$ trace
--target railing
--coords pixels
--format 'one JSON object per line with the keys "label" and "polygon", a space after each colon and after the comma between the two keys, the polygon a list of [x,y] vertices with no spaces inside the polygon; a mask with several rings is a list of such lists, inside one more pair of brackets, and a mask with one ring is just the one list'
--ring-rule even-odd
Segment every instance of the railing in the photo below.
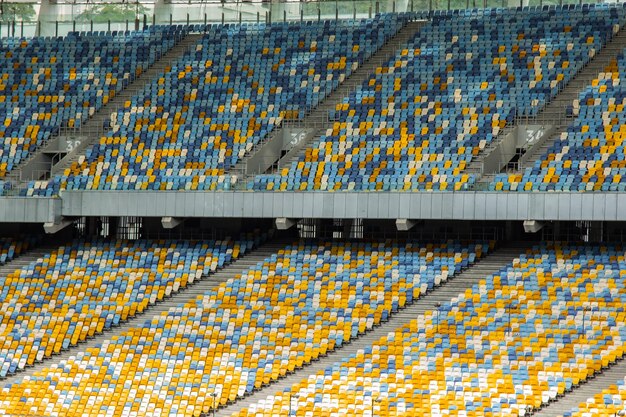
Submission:
{"label": "railing", "polygon": [[[527,6],[534,7],[583,4],[581,0],[373,0],[297,1],[291,0],[269,1],[253,0],[219,1],[213,0],[207,1],[167,0],[156,8],[155,3],[140,2],[120,4],[110,3],[110,6],[120,8],[117,19],[105,21],[90,19],[90,16],[97,16],[97,11],[104,3],[91,3],[87,0],[76,0],[72,2],[52,2],[41,8],[35,3],[32,15],[5,17],[0,22],[0,37],[62,36],[72,31],[104,31],[141,29],[144,25],[263,22],[290,21],[325,19],[350,19],[370,17],[377,13],[429,12],[444,10],[498,8]],[[11,3],[4,2],[4,8],[8,7]]]}
{"label": "railing", "polygon": [[[517,115],[515,119],[515,125],[541,125],[550,124],[556,126],[565,126],[569,124],[574,118],[574,116],[566,114],[563,110],[562,112],[550,113],[551,114],[527,115]],[[568,101],[567,103],[572,104]]]}

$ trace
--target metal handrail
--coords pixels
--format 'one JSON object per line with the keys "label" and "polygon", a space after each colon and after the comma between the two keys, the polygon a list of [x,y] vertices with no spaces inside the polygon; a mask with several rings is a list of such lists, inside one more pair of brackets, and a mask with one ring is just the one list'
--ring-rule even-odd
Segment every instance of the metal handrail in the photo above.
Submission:
{"label": "metal handrail", "polygon": [[[296,0],[281,0],[268,3],[262,2],[256,3],[243,0],[237,0],[225,2],[221,0],[201,0],[192,4],[186,0],[171,0],[169,4],[173,4],[177,9],[187,7],[191,13],[179,13],[182,17],[175,20],[173,14],[159,16],[153,11],[150,19],[146,14],[138,16],[143,28],[143,20],[152,24],[199,24],[240,22],[258,22],[287,21],[292,22],[319,19],[323,16],[336,19],[354,19],[358,17],[371,17],[378,13],[401,13],[419,16],[430,16],[440,11],[461,10],[468,10],[477,15],[483,15],[485,11],[494,8],[514,8],[523,7],[530,8],[543,7],[544,0],[530,0],[535,4],[525,6],[522,0],[518,4],[512,5],[504,0],[469,0],[461,1],[443,0],[429,0],[425,2],[410,0],[403,4],[401,10],[395,0],[337,0],[331,3],[318,0],[303,2]],[[78,23],[81,29],[87,24],[93,30],[94,22],[77,22],[73,13],[69,19],[49,21],[42,16],[35,22],[19,21],[6,23],[0,26],[0,34],[4,25],[7,29],[7,35],[15,35],[15,28],[19,22],[22,37],[25,25],[34,27],[37,33],[41,31],[43,22],[44,29],[55,26],[55,36],[59,36],[59,25],[66,25],[60,29],[67,32],[75,30]],[[66,4],[89,7],[94,4],[88,0],[61,0],[54,3],[62,7]],[[111,24],[129,26],[130,19],[99,24],[110,28]],[[563,0],[559,0],[560,5],[570,4]],[[213,12],[210,20],[206,10]],[[608,40],[613,36],[609,33],[604,40]],[[578,0],[576,6],[582,6],[583,2]],[[153,4],[143,0],[141,4]],[[607,7],[622,7],[618,4]],[[255,7],[261,10],[248,10]],[[266,12],[262,19],[262,10]],[[426,7],[419,7],[424,3]]]}

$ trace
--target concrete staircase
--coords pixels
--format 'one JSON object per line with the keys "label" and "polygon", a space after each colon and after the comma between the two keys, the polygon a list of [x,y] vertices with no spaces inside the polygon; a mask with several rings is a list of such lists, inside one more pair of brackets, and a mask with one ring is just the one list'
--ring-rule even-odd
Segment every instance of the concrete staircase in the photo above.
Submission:
{"label": "concrete staircase", "polygon": [[487,277],[496,272],[516,258],[526,250],[521,246],[497,249],[472,266],[420,298],[412,304],[392,315],[388,321],[366,332],[350,342],[288,375],[267,385],[245,397],[217,410],[216,416],[225,417],[262,400],[269,396],[285,390],[295,384],[345,358],[371,345],[390,332],[407,324],[421,314],[429,310],[434,310],[439,303],[446,303],[482,279]]}
{"label": "concrete staircase", "polygon": [[249,172],[246,176],[246,165],[249,159],[255,155],[267,142],[283,135],[283,127],[296,127],[304,129],[313,129],[317,132],[308,140],[302,141],[296,145],[277,163],[281,166],[287,166],[301,154],[308,145],[317,141],[320,137],[332,123],[328,118],[328,113],[345,97],[355,90],[374,72],[376,68],[381,66],[392,57],[402,45],[414,37],[414,36],[427,21],[413,21],[407,23],[375,53],[358,67],[354,72],[322,101],[318,106],[313,109],[299,122],[284,121],[282,127],[276,129],[264,140],[260,142],[241,160],[229,172],[239,178],[252,179],[254,174]]}
{"label": "concrete staircase", "polygon": [[[142,327],[146,321],[167,311],[171,308],[193,299],[226,281],[243,273],[253,266],[262,261],[285,246],[283,242],[278,241],[266,243],[239,258],[215,273],[205,276],[168,297],[146,308],[142,313],[138,314],[116,327],[109,329],[94,337],[86,340],[46,359],[37,363],[1,380],[3,386],[16,382],[26,376],[31,375],[48,367],[50,363],[58,363],[76,355],[103,342],[121,334],[131,328]],[[0,274],[4,273],[0,268]]]}
{"label": "concrete staircase", "polygon": [[465,169],[464,173],[474,175],[474,177],[483,181],[486,179],[486,176],[491,174],[485,174],[482,169],[483,163],[484,158],[489,155],[498,147],[500,143],[514,128],[513,126],[507,126],[499,132],[498,136],[475,156],[472,159]]}
{"label": "concrete staircase", "polygon": [[534,417],[557,417],[561,416],[566,412],[576,407],[581,403],[592,397],[611,385],[615,384],[626,376],[626,362],[622,359],[615,364],[583,382],[569,392],[549,403],[540,409],[530,414]]}
{"label": "concrete staircase", "polygon": [[[70,151],[51,168],[49,173],[50,177],[61,172],[81,155],[91,145],[97,142],[104,133],[103,125],[110,119],[111,113],[122,107],[125,101],[129,100],[140,91],[157,76],[165,72],[166,67],[172,64],[200,40],[203,35],[193,34],[188,34],[157,61],[125,88],[116,94],[107,104],[103,106],[90,118],[84,124],[81,129],[72,134],[82,138],[81,142]],[[6,177],[16,185],[18,189],[25,185],[29,180],[40,179],[44,154],[53,153],[58,147],[53,137],[40,146],[36,153],[32,154]]]}
{"label": "concrete staircase", "polygon": [[[567,127],[574,118],[566,115],[566,109],[578,96],[581,91],[591,83],[597,76],[626,46],[626,30],[622,29],[610,39],[605,45],[563,88],[536,116],[527,118],[517,118],[516,124],[550,125],[555,126],[555,134],[531,151],[524,166],[531,166],[551,147],[554,142]],[[480,178],[482,173],[481,168],[483,158],[491,153],[511,129],[505,128],[492,143],[480,152],[467,167],[466,172],[471,173]],[[479,181],[483,182],[490,180],[493,176],[487,176]]]}

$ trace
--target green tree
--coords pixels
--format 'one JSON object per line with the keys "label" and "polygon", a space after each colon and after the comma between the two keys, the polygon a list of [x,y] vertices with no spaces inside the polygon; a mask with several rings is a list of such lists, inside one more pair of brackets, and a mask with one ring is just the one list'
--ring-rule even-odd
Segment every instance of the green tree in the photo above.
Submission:
{"label": "green tree", "polygon": [[116,4],[102,4],[94,5],[86,9],[76,17],[76,21],[83,22],[105,23],[109,21],[116,22],[133,21],[137,16],[141,18],[145,14],[149,11],[142,4],[136,3],[118,3]]}
{"label": "green tree", "polygon": [[1,9],[0,20],[1,22],[24,21],[31,21],[35,20],[36,15],[35,10],[33,4],[19,3],[3,3]]}

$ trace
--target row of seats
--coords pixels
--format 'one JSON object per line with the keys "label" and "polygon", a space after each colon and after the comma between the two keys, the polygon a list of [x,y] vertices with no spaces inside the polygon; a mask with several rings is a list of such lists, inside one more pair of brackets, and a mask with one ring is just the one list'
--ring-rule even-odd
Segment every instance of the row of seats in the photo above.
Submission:
{"label": "row of seats", "polygon": [[626,253],[623,247],[605,246],[570,246],[557,245],[534,247],[492,276],[484,279],[434,311],[430,311],[352,355],[280,392],[246,408],[232,417],[289,415],[313,417],[321,415],[370,416],[424,415],[435,416],[524,416],[591,376],[624,354],[626,285],[625,280]]}
{"label": "row of seats", "polygon": [[248,185],[248,189],[289,191],[324,190],[333,191],[348,190],[365,191],[410,190],[465,190],[474,182],[474,177],[466,171],[474,157],[489,145],[504,127],[511,124],[515,116],[535,115],[603,45],[607,38],[624,23],[624,9],[603,7],[589,10],[558,8],[546,11],[505,9],[465,16],[449,13],[437,15],[426,25],[384,65],[380,67],[354,92],[337,105],[333,114],[334,124],[293,162],[276,173],[259,175]]}
{"label": "row of seats", "polygon": [[495,190],[516,191],[626,191],[626,164],[624,156],[625,151],[623,142],[626,137],[626,120],[623,114],[626,95],[626,88],[621,83],[626,71],[626,57],[622,51],[580,95],[567,110],[575,119],[540,159],[531,167],[527,168],[520,174],[500,174],[494,179],[491,188]]}
{"label": "row of seats", "polygon": [[[547,12],[553,10],[581,10],[586,12],[602,8],[611,7],[615,7],[615,4],[605,3],[576,3],[574,4],[568,4],[558,5],[554,4],[550,5],[535,5],[519,6],[515,7],[515,10],[524,12],[533,11],[540,11]],[[476,15],[491,16],[495,16],[504,9],[497,6],[497,8],[468,8],[447,10],[443,9],[439,10],[418,12],[417,15],[422,17],[427,18],[433,15],[437,16],[442,14],[446,15],[451,14],[457,16],[472,16]]]}
{"label": "row of seats", "polygon": [[30,235],[28,236],[23,236],[15,238],[14,237],[8,238],[0,238],[0,264],[4,264],[12,260],[37,245],[41,240],[41,236],[35,235]]}
{"label": "row of seats", "polygon": [[23,267],[0,278],[0,298],[3,312],[0,324],[0,376],[4,377],[120,323],[158,301],[237,258],[252,246],[252,241],[155,241],[141,240],[132,242],[121,240],[106,241],[98,240],[90,241],[76,240],[51,252]]}
{"label": "row of seats", "polygon": [[461,244],[453,242],[423,245],[412,242],[385,241],[377,242],[336,242],[318,243],[302,241],[287,246],[244,273],[195,298],[145,322],[143,326],[132,329],[76,356],[3,388],[0,394],[0,414],[124,416],[149,414],[195,416],[208,412],[213,404],[223,405],[240,397],[353,339],[360,333],[383,321],[392,313],[468,266],[490,249],[489,244]]}
{"label": "row of seats", "polygon": [[51,181],[32,184],[26,195],[52,195],[63,189],[167,190],[171,189],[210,190],[232,186],[233,178],[225,174],[260,141],[285,120],[299,120],[322,100],[384,43],[386,39],[397,31],[400,24],[398,15],[386,15],[355,21],[333,21],[309,22],[299,25],[280,23],[273,24],[215,25],[208,27],[201,40],[192,49],[125,103],[124,107],[110,116],[111,131],[65,172]]}
{"label": "row of seats", "polygon": [[623,415],[626,411],[626,377],[597,393],[597,394],[583,402],[573,409],[562,414],[563,417],[615,417]]}
{"label": "row of seats", "polygon": [[84,121],[109,102],[111,98],[175,44],[177,37],[171,30],[149,30],[136,32],[124,32],[117,34],[95,34],[80,36],[74,33],[59,38],[37,37],[29,39],[17,38],[1,38],[0,43],[0,128],[0,178],[4,176],[62,128],[79,128]]}

